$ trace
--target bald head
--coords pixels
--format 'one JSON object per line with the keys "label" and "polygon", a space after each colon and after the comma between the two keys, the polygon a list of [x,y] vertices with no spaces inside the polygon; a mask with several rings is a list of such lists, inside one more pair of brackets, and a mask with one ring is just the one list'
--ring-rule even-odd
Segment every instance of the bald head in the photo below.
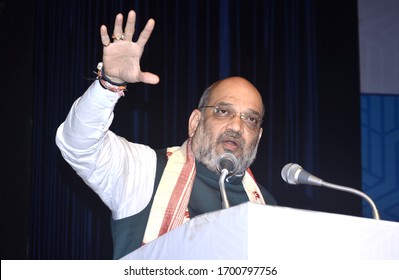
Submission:
{"label": "bald head", "polygon": [[236,76],[233,77],[229,77],[215,82],[205,90],[200,100],[198,107],[215,104],[216,103],[212,101],[221,100],[226,97],[233,98],[238,102],[245,101],[250,101],[254,107],[253,109],[261,113],[262,118],[264,114],[264,108],[262,98],[260,93],[254,85],[250,82],[244,78]]}

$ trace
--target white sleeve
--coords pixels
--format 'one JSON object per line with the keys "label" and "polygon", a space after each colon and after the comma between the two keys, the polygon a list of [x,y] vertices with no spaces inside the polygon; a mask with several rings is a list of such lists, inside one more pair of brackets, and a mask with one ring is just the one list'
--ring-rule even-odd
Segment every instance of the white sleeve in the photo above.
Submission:
{"label": "white sleeve", "polygon": [[90,188],[94,190],[111,210],[114,219],[119,219],[133,215],[144,209],[150,200],[152,194],[156,168],[156,152],[146,145],[132,143],[108,130],[113,120],[113,110],[119,98],[117,94],[102,88],[97,80],[89,88],[82,97],[75,101],[65,121],[59,126],[56,136],[56,143],[65,159]]}

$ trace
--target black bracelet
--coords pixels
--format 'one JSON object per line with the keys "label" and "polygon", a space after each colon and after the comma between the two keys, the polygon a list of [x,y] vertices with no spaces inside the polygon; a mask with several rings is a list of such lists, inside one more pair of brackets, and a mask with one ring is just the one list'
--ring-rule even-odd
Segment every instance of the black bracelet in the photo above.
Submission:
{"label": "black bracelet", "polygon": [[119,83],[114,82],[107,77],[104,72],[104,67],[101,67],[101,79],[102,79],[111,84],[111,85],[118,86],[126,86],[128,83],[127,82]]}

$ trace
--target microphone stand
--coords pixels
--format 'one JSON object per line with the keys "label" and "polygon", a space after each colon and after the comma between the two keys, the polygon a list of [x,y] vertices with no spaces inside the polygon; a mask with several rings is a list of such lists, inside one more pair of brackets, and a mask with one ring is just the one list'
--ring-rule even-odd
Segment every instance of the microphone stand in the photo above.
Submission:
{"label": "microphone stand", "polygon": [[379,213],[375,204],[371,198],[369,196],[362,192],[355,189],[342,186],[326,182],[322,180],[318,183],[322,186],[330,188],[337,190],[343,191],[358,195],[359,196],[365,199],[370,205],[372,209],[373,214],[373,218],[377,220],[381,220],[380,219]]}
{"label": "microphone stand", "polygon": [[225,186],[225,182],[226,176],[227,176],[229,172],[227,169],[223,169],[221,172],[221,174],[219,180],[219,184],[222,200],[222,205],[223,209],[226,209],[230,207],[229,202],[227,198],[227,196]]}

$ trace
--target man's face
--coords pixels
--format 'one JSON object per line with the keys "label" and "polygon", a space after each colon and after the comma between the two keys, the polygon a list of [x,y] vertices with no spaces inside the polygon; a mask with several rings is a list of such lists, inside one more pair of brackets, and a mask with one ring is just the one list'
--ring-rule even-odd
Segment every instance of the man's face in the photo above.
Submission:
{"label": "man's face", "polygon": [[[260,94],[254,86],[244,79],[235,77],[224,80],[213,89],[207,106],[218,106],[204,108],[200,111],[196,110],[196,114],[199,116],[195,126],[189,133],[192,138],[192,149],[196,159],[200,161],[212,171],[217,171],[216,163],[219,156],[223,153],[228,152],[234,154],[238,160],[239,164],[237,172],[239,174],[244,172],[251,164],[255,160],[258,144],[262,133],[262,129],[257,121],[261,116],[263,106]],[[240,118],[240,113],[250,116],[249,118]],[[226,113],[230,117],[225,117]]]}

